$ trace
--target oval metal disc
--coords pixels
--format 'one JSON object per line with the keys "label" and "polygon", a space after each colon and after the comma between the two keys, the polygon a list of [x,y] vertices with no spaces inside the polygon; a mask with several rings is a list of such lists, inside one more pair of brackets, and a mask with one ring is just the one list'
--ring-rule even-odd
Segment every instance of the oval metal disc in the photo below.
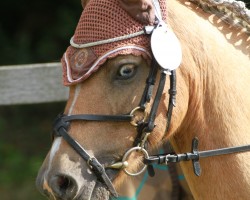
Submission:
{"label": "oval metal disc", "polygon": [[163,25],[164,26],[159,25],[153,32],[151,38],[151,48],[154,56],[159,65],[164,69],[169,70],[174,70],[179,67],[180,64],[182,60],[182,52],[180,43],[178,39],[172,30]]}

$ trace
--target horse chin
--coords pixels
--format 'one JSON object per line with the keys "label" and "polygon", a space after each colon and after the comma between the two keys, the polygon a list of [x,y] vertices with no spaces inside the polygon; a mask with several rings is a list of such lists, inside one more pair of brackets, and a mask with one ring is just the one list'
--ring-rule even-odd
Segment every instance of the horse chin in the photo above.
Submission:
{"label": "horse chin", "polygon": [[92,190],[92,192],[87,192],[89,194],[86,194],[86,189],[85,187],[85,191],[84,189],[77,198],[75,198],[73,199],[80,200],[90,200],[88,199],[95,200],[109,200],[110,197],[110,193],[107,189],[102,183],[98,182],[97,182],[93,188],[88,188],[88,190]]}
{"label": "horse chin", "polygon": [[108,200],[110,196],[110,192],[106,189],[107,188],[102,185],[104,184],[98,183],[97,183],[96,187],[95,187],[93,192],[92,195],[91,199],[96,200]]}
{"label": "horse chin", "polygon": [[[79,198],[76,198],[76,200],[90,200],[88,199],[95,200],[109,200],[112,196],[110,192],[105,184],[101,182],[96,179],[95,185],[92,185],[92,188],[89,184],[89,187],[87,188],[82,188],[82,192],[80,192]],[[109,178],[112,180],[116,179],[117,175],[118,177],[118,172],[114,170],[108,169],[107,168],[106,172]],[[103,160],[102,161],[103,163],[107,163]],[[87,191],[85,190],[87,189]],[[93,192],[90,192],[91,191]]]}

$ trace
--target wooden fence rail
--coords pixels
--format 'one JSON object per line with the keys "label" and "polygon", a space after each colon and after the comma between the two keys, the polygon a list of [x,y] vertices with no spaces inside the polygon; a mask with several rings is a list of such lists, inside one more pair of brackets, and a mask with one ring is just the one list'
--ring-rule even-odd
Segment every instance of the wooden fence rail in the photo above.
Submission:
{"label": "wooden fence rail", "polygon": [[8,66],[0,66],[0,105],[28,104],[41,103],[63,101],[67,100],[68,94],[68,89],[62,85],[61,64],[59,63],[47,63],[43,64],[32,64],[28,65]]}

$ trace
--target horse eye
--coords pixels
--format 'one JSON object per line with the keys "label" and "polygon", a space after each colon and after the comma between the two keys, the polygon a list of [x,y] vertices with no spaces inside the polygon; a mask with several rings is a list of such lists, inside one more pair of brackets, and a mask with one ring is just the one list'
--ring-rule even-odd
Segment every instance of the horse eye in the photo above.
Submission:
{"label": "horse eye", "polygon": [[136,71],[136,66],[133,64],[124,64],[126,65],[122,65],[119,69],[117,75],[117,79],[125,80],[131,78],[135,75]]}

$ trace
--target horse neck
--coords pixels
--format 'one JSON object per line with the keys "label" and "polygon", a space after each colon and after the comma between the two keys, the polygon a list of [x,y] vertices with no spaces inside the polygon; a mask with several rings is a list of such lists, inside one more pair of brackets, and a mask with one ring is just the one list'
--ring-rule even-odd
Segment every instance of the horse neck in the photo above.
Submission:
{"label": "horse neck", "polygon": [[[247,91],[249,91],[248,86],[250,83],[249,53],[245,51],[250,49],[250,37],[246,34],[222,22],[216,17],[210,14],[206,14],[200,9],[194,6],[189,8],[174,0],[169,2],[169,22],[175,31],[181,42],[183,50],[183,63],[179,70],[179,76],[183,76],[185,80],[185,86],[180,86],[180,90],[187,86],[189,93],[189,99],[183,100],[189,102],[186,117],[182,125],[185,132],[189,129],[192,135],[196,135],[202,132],[202,137],[207,141],[211,136],[221,144],[214,145],[221,145],[222,140],[227,145],[237,142],[242,144],[246,138],[239,140],[234,138],[240,136],[239,132],[246,132],[249,127],[249,122],[250,112],[246,108],[250,108],[250,98]],[[203,133],[211,131],[218,133],[213,135]],[[197,12],[193,12],[194,8]]]}
{"label": "horse neck", "polygon": [[[187,104],[185,117],[183,119],[171,140],[176,151],[179,152],[190,152],[192,139],[196,136],[200,139],[199,150],[204,150],[250,144],[250,102],[249,87],[250,81],[249,54],[250,40],[248,35],[222,22],[216,17],[210,14],[206,14],[200,9],[192,5],[188,7],[177,1],[173,0],[169,2],[169,23],[181,41],[183,52],[183,62],[177,73],[177,87],[179,96],[177,96],[177,107]],[[226,156],[215,157],[208,159],[201,159],[201,164],[203,172],[200,178],[195,178],[190,162],[181,163],[184,172],[192,192],[197,199],[212,199],[216,196],[219,199],[235,199],[239,192],[242,199],[247,199],[250,194],[250,191],[242,191],[242,188],[250,188],[250,176],[249,153]],[[188,96],[182,96],[182,90],[188,90]],[[177,111],[183,108],[176,108]],[[171,122],[175,124],[175,119]],[[241,179],[236,179],[236,177],[241,177]],[[232,191],[238,191],[237,194]]]}

